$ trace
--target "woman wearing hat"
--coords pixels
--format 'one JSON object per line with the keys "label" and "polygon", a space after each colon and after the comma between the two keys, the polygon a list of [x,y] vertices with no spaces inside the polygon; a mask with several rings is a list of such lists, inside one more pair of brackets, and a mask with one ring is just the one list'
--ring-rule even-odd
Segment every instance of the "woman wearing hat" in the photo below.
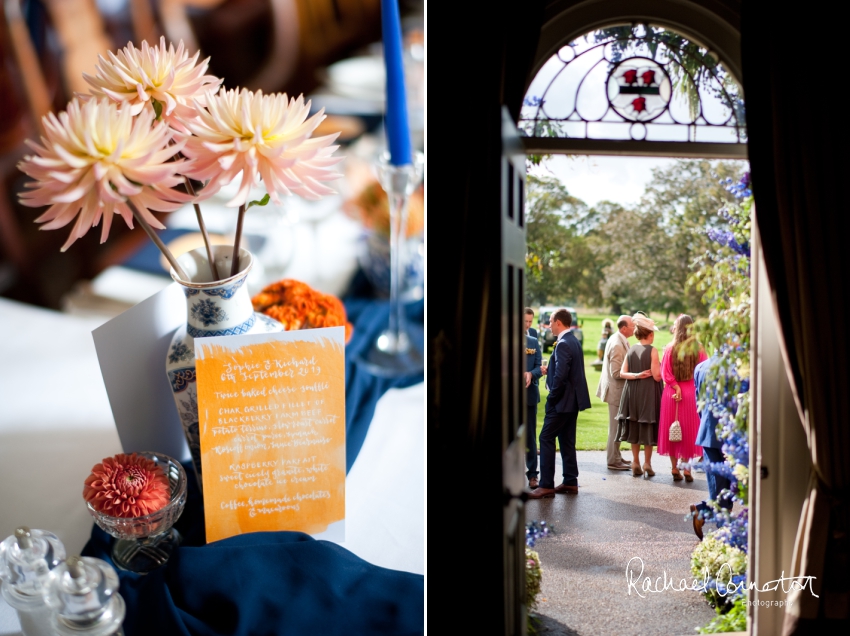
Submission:
{"label": "woman wearing hat", "polygon": [[[662,364],[662,375],[665,385],[662,397],[658,449],[659,454],[669,456],[671,461],[673,481],[682,481],[682,476],[678,468],[679,460],[688,465],[688,469],[683,469],[684,479],[689,482],[694,481],[690,469],[690,459],[702,456],[702,447],[694,445],[700,422],[697,409],[693,373],[697,364],[707,359],[705,351],[688,333],[694,321],[689,315],[681,314],[673,324],[674,340],[665,348]],[[669,438],[669,432],[673,421],[678,421],[681,427],[681,441],[671,442]]]}
{"label": "woman wearing hat", "polygon": [[[640,343],[630,348],[621,367],[620,374],[626,381],[622,394],[617,418],[620,422],[618,440],[631,444],[633,459],[631,467],[634,476],[639,476],[646,472],[647,476],[655,476],[651,464],[652,447],[657,444],[659,427],[660,404],[662,391],[660,362],[658,352],[652,345],[657,328],[652,320],[641,313],[636,313],[632,319],[636,328],[634,334]],[[644,462],[642,471],[639,456],[641,444],[644,448]]]}

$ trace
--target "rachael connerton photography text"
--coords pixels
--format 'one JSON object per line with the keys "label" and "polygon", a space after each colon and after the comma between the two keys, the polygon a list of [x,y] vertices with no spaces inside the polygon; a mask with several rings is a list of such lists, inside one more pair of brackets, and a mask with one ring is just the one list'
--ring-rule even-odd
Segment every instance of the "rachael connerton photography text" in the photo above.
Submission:
{"label": "rachael connerton photography text", "polygon": [[[633,591],[643,599],[647,593],[661,593],[669,590],[677,592],[686,591],[707,591],[708,570],[704,568],[702,581],[695,578],[689,583],[684,577],[677,582],[664,571],[653,580],[650,576],[644,576],[644,563],[641,557],[634,556],[630,559],[626,568],[627,591],[630,596]],[[808,589],[813,596],[820,597],[813,591],[812,582],[817,578],[813,576],[785,577],[783,571],[780,578],[769,581],[760,587],[754,580],[748,583],[742,582],[738,584],[731,582],[731,569],[727,564],[723,564],[718,572],[718,577],[724,573],[724,567],[730,581],[720,593],[721,596],[734,595],[747,589],[763,592],[777,591],[780,587],[784,593]],[[790,607],[792,602],[783,602]],[[777,600],[772,604],[780,604]]]}

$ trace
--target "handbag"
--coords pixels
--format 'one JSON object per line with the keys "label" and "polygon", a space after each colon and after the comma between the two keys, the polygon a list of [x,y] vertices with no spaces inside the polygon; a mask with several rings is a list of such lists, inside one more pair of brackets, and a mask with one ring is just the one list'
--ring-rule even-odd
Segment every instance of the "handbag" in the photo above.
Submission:
{"label": "handbag", "polygon": [[678,402],[676,402],[676,413],[674,422],[671,425],[669,431],[668,438],[670,442],[682,442],[682,431],[681,426],[678,420]]}

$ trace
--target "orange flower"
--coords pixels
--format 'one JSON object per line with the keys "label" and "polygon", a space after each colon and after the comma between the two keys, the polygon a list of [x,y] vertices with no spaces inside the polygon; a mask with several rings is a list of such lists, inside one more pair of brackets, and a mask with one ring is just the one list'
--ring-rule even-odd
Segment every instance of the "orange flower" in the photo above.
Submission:
{"label": "orange flower", "polygon": [[119,454],[111,458],[105,458],[102,463],[95,465],[90,476],[86,479],[83,495],[96,511],[115,517],[129,518],[142,516],[153,513],[167,505],[171,498],[171,490],[169,481],[163,470],[153,460],[134,454]]}
{"label": "orange flower", "polygon": [[340,300],[334,296],[316,291],[305,283],[290,279],[285,279],[266,287],[252,299],[254,309],[281,322],[287,330],[292,330],[339,326],[345,326],[345,342],[348,343],[353,332],[353,325],[348,322],[344,306]]}
{"label": "orange flower", "polygon": [[[352,216],[360,218],[365,227],[389,236],[390,232],[390,220],[388,198],[380,184],[376,181],[372,181],[362,189],[358,195],[344,204],[344,209]],[[424,228],[424,191],[422,185],[412,195],[409,200],[407,231],[405,235],[409,238],[420,234]]]}

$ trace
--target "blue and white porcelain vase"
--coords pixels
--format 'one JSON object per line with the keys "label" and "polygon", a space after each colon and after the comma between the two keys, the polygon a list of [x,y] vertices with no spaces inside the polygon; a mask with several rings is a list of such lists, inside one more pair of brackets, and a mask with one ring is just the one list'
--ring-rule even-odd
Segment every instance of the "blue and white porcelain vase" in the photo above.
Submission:
{"label": "blue and white porcelain vase", "polygon": [[[171,277],[182,287],[187,303],[187,321],[174,334],[166,359],[166,371],[191,454],[199,485],[201,484],[201,461],[194,346],[194,338],[276,332],[284,330],[281,323],[263,314],[254,312],[246,281],[253,263],[253,255],[248,251],[240,248],[239,265],[240,271],[235,275],[214,281],[207,258],[206,249],[202,247],[188,252],[177,259],[189,280],[181,279],[172,268]],[[231,272],[232,246],[213,246],[213,253],[218,272],[222,274]]]}
{"label": "blue and white porcelain vase", "polygon": [[[378,295],[385,298],[390,296],[390,248],[388,236],[378,232],[369,232],[362,235],[358,258],[361,268]],[[406,302],[422,299],[424,292],[424,244],[422,235],[416,235],[402,241],[402,270],[404,275],[400,285],[401,299]]]}

